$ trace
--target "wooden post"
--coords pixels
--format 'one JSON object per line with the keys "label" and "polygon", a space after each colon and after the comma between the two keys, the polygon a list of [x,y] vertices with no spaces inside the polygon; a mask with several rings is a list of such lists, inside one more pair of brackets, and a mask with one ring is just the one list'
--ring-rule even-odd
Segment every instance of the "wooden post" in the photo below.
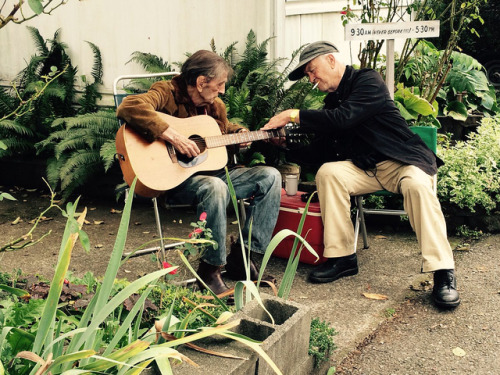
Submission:
{"label": "wooden post", "polygon": [[395,80],[394,73],[395,75],[394,61],[395,63],[394,54],[394,49],[395,39],[389,39],[385,41],[387,42],[386,49],[387,47],[386,54],[386,84],[389,90],[392,99],[394,99],[394,90]]}

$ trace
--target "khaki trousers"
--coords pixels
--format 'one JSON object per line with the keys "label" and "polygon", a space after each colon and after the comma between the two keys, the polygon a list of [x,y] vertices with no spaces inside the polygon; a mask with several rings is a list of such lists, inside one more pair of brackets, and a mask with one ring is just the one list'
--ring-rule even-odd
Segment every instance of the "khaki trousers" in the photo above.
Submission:
{"label": "khaki trousers", "polygon": [[453,254],[447,238],[446,225],[440,204],[433,190],[433,178],[417,167],[392,161],[384,161],[377,164],[376,174],[358,168],[350,161],[323,163],[316,176],[316,181],[324,229],[324,257],[337,257],[346,256],[354,253],[354,230],[351,219],[350,211],[351,205],[350,196],[366,194],[381,190],[381,185],[387,190],[394,193],[402,194],[404,199],[404,208],[408,214],[410,223],[417,236],[423,259],[422,272],[429,272],[441,269],[454,269]]}

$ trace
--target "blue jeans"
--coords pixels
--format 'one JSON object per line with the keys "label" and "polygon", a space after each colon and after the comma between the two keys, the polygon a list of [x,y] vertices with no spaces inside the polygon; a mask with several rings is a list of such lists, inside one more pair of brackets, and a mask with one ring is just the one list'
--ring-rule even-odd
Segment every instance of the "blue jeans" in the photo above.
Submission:
{"label": "blue jeans", "polygon": [[[279,210],[281,195],[281,175],[275,168],[263,166],[248,168],[234,168],[228,172],[235,191],[237,199],[253,198],[247,210],[247,220],[242,232],[244,242],[247,246],[250,220],[252,217],[251,250],[260,253],[264,253],[272,235],[276,223]],[[223,170],[222,172],[212,176],[202,175],[194,175],[177,187],[168,192],[168,203],[181,203],[196,204],[198,217],[202,212],[207,212],[207,227],[211,229],[214,241],[218,242],[218,249],[208,248],[201,257],[207,263],[217,266],[226,265],[227,208],[231,201],[225,173]]]}

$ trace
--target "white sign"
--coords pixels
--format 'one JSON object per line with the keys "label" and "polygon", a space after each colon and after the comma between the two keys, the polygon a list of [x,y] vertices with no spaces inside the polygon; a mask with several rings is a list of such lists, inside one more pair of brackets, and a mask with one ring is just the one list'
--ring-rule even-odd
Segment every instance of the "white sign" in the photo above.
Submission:
{"label": "white sign", "polygon": [[385,23],[372,23],[350,24],[345,25],[345,41],[356,40],[380,40],[406,38],[422,38],[439,37],[440,22],[439,19],[434,21],[421,21],[407,22]]}

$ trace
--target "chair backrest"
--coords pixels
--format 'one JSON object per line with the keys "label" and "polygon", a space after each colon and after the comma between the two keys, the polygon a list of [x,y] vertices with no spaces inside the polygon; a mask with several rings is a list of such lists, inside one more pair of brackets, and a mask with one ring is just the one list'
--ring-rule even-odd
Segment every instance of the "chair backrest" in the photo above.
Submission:
{"label": "chair backrest", "polygon": [[129,93],[118,92],[118,83],[121,81],[128,80],[145,78],[168,77],[168,76],[172,77],[181,73],[177,72],[161,72],[159,73],[150,73],[130,75],[123,75],[116,78],[113,83],[113,93],[115,105],[117,107],[119,106],[124,98],[129,95],[134,95]]}
{"label": "chair backrest", "polygon": [[437,129],[433,127],[417,126],[411,126],[410,128],[412,132],[419,135],[429,148],[435,153],[436,153],[437,149]]}

